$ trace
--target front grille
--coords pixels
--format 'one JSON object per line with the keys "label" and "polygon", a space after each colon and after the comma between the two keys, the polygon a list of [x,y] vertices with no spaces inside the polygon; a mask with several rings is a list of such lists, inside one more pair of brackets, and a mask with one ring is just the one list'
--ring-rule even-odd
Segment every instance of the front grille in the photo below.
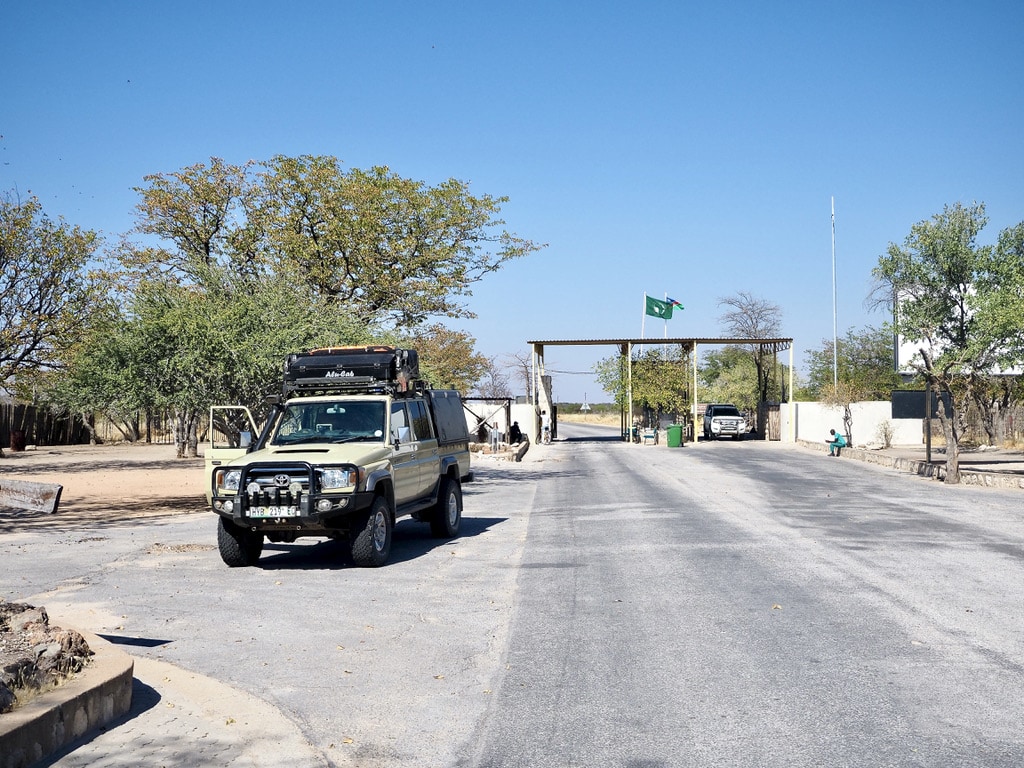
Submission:
{"label": "front grille", "polygon": [[299,506],[303,497],[309,496],[310,490],[310,481],[311,473],[309,464],[292,465],[249,465],[244,471],[241,478],[240,495],[245,496],[247,507],[260,506]]}

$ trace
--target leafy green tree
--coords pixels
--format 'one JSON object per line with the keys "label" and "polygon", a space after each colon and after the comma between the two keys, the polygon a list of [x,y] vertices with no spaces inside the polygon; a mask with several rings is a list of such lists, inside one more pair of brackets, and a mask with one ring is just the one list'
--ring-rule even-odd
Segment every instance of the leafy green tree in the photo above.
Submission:
{"label": "leafy green tree", "polygon": [[842,409],[844,430],[848,442],[853,443],[853,425],[852,404],[861,401],[890,399],[892,390],[903,387],[903,379],[896,371],[892,329],[887,327],[878,328],[866,327],[858,331],[852,328],[837,342],[835,357],[832,339],[823,339],[821,349],[808,351],[807,358],[809,372],[808,395],[826,404]]}
{"label": "leafy green tree", "polygon": [[36,383],[37,398],[47,404],[55,412],[78,417],[89,432],[94,443],[97,439],[94,422],[97,412],[107,418],[127,441],[140,439],[139,413],[152,406],[147,379],[139,373],[138,362],[146,353],[144,340],[132,332],[128,321],[113,304],[107,302],[104,315],[95,314],[88,329],[76,343],[63,351],[61,370],[41,375]]}
{"label": "leafy green tree", "polygon": [[144,176],[146,186],[135,188],[141,199],[136,207],[137,221],[135,229],[138,233],[155,236],[157,245],[143,246],[127,241],[122,248],[122,259],[130,273],[139,278],[152,278],[161,274],[169,274],[186,282],[203,285],[218,279],[260,278],[267,275],[253,246],[254,236],[250,230],[247,213],[252,209],[253,188],[249,172],[251,165],[234,166],[212,157],[208,165],[194,164],[172,174],[155,174]]}
{"label": "leafy green tree", "polygon": [[99,239],[95,233],[46,216],[36,197],[23,203],[0,198],[0,386],[7,386],[19,371],[50,367],[57,363],[60,350],[80,337],[98,302],[100,280],[92,270],[98,258]]}
{"label": "leafy green tree", "polygon": [[41,372],[58,365],[61,354],[81,337],[102,295],[100,288],[102,281],[97,271],[99,239],[95,233],[46,216],[39,201],[33,197],[24,202],[3,196],[0,200],[0,388],[10,390],[15,387],[19,376],[36,379]]}
{"label": "leafy green tree", "polygon": [[[963,427],[958,416],[965,412],[971,397],[971,377],[988,373],[1021,360],[1020,311],[1024,302],[1024,270],[1016,227],[1001,234],[999,248],[979,245],[976,238],[987,223],[984,204],[962,205],[945,206],[943,212],[913,226],[902,247],[891,243],[872,273],[878,282],[875,295],[894,306],[894,324],[897,331],[917,348],[912,364],[938,397],[940,420],[946,440],[946,483],[959,483],[959,448]],[[948,396],[951,413],[942,404],[942,395]]]}
{"label": "leafy green tree", "polygon": [[[503,231],[499,213],[505,198],[471,195],[467,184],[452,179],[433,187],[398,177],[387,169],[342,171],[335,157],[280,157],[236,167],[216,158],[172,173],[148,175],[139,191],[137,233],[146,237],[141,243],[125,239],[119,249],[123,313],[105,327],[117,330],[119,349],[136,355],[124,369],[134,377],[133,402],[174,412],[179,455],[194,455],[199,417],[210,403],[227,400],[256,407],[270,390],[280,386],[281,362],[287,353],[311,347],[382,342],[411,336],[428,345],[422,360],[443,384],[468,388],[480,378],[484,359],[472,352],[472,339],[424,324],[428,316],[472,316],[461,304],[475,283],[510,260],[535,251],[539,246]],[[103,362],[84,352],[75,358],[82,376]],[[109,371],[96,381],[117,380],[117,373]]]}
{"label": "leafy green tree", "polygon": [[369,344],[371,329],[337,313],[319,311],[322,306],[267,285],[253,292],[225,294],[198,291],[169,282],[150,282],[143,285],[132,305],[132,335],[144,343],[145,354],[138,362],[148,384],[151,406],[174,413],[175,439],[180,455],[192,456],[196,453],[199,418],[213,402],[241,403],[259,411],[266,396],[280,390],[283,359],[288,353],[303,349],[345,344]]}
{"label": "leafy green tree", "polygon": [[539,246],[505,231],[498,212],[507,198],[471,194],[466,183],[451,178],[434,187],[396,175],[385,167],[343,172],[336,158],[320,156],[276,157],[262,165],[254,195],[257,205],[251,220],[262,239],[259,243],[276,274],[290,275],[315,296],[332,299],[366,322],[389,322],[400,328],[414,327],[432,316],[473,317],[459,300],[471,294],[471,286],[506,262],[537,250]]}
{"label": "leafy green tree", "polygon": [[626,359],[622,355],[602,359],[594,367],[595,376],[605,392],[613,396],[620,408],[626,408],[629,397],[629,384],[631,378],[633,406],[661,414],[677,414],[685,412],[690,402],[689,352],[675,346],[668,348],[653,345],[641,350],[634,351],[631,366],[627,369]]}
{"label": "leafy green tree", "polygon": [[823,339],[820,349],[807,351],[806,358],[808,371],[807,394],[816,399],[837,380],[850,384],[850,391],[863,400],[889,400],[892,390],[902,387],[902,379],[895,369],[894,345],[892,329],[888,327],[865,327],[859,330],[849,328],[844,337],[838,338],[837,355],[833,355],[833,339]]}
{"label": "leafy green tree", "polygon": [[732,403],[742,410],[751,413],[756,412],[759,399],[757,388],[757,370],[751,352],[734,345],[729,345],[717,350],[711,350],[705,354],[698,372],[698,379],[700,399],[709,403]]}
{"label": "leafy green tree", "polygon": [[212,402],[242,403],[259,413],[266,395],[279,391],[284,356],[297,350],[331,345],[371,343],[374,330],[336,312],[323,312],[318,304],[269,284],[254,284],[251,291],[229,294],[217,290],[205,291],[164,278],[141,281],[123,305],[111,306],[101,323],[99,317],[86,336],[66,353],[62,369],[47,379],[47,401],[79,416],[88,425],[97,411],[111,420],[129,441],[140,438],[137,414],[141,411],[165,411],[171,414],[179,456],[196,456],[199,419]]}

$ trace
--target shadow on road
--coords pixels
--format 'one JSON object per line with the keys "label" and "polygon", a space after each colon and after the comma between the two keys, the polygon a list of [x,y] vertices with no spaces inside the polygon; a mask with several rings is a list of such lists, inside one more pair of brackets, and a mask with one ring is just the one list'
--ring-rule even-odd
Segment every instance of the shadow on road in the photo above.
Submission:
{"label": "shadow on road", "polygon": [[[277,543],[267,542],[264,546],[264,553],[257,563],[257,567],[267,570],[335,570],[356,567],[352,562],[346,542],[332,539],[315,541],[311,539],[294,543]],[[425,555],[436,548],[449,545],[454,541],[479,535],[506,521],[507,517],[463,517],[459,536],[454,539],[438,539],[431,535],[429,525],[408,519],[400,520],[393,531],[392,544],[388,565],[409,561]]]}

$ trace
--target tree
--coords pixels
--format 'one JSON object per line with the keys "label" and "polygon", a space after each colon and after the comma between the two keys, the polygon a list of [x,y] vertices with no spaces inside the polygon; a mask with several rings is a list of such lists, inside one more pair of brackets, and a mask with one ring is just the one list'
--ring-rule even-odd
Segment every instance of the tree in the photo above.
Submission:
{"label": "tree", "polygon": [[[23,203],[7,196],[0,199],[0,388],[9,390],[16,384],[16,376],[36,373],[56,365],[62,349],[74,343],[81,334],[93,311],[99,294],[99,279],[90,267],[95,263],[99,239],[95,233],[48,218],[34,196]],[[5,455],[0,447],[0,459]]]}
{"label": "tree", "polygon": [[195,164],[172,174],[155,174],[144,176],[146,186],[135,188],[141,199],[136,208],[137,217],[136,232],[157,237],[160,247],[143,247],[126,242],[122,255],[127,267],[135,270],[138,277],[147,278],[154,276],[154,271],[169,273],[190,283],[205,284],[219,275],[229,275],[234,278],[261,277],[266,274],[253,247],[254,237],[246,215],[252,208],[253,187],[248,172],[252,164],[233,166],[218,158],[211,158],[209,165]]}
{"label": "tree", "polygon": [[520,351],[506,354],[503,359],[504,363],[511,368],[513,372],[510,377],[520,384],[528,402],[533,402],[533,365],[531,352]]}
{"label": "tree", "polygon": [[1024,379],[1018,375],[991,375],[985,376],[973,374],[968,377],[967,385],[979,419],[989,445],[1001,445],[1007,437],[1007,422],[1012,416],[1014,410],[1024,399]]}
{"label": "tree", "polygon": [[600,360],[594,367],[595,376],[605,392],[612,395],[616,403],[622,408],[627,407],[631,387],[633,405],[657,414],[685,412],[691,399],[689,374],[689,352],[676,345],[666,349],[659,345],[635,351],[628,371],[625,357],[620,355]]}
{"label": "tree", "polygon": [[833,407],[841,408],[843,412],[843,432],[849,445],[853,445],[853,427],[852,404],[866,399],[866,392],[858,383],[840,378],[837,382],[829,382],[820,393],[820,399],[822,403]]}
{"label": "tree", "polygon": [[892,328],[887,327],[865,327],[859,330],[849,328],[844,336],[838,339],[837,354],[833,355],[833,339],[823,339],[820,349],[807,351],[808,381],[807,390],[811,397],[817,398],[828,389],[834,389],[835,380],[847,383],[848,391],[863,400],[888,400],[891,396],[891,390],[902,387],[902,378],[895,369]]}
{"label": "tree", "polygon": [[474,350],[476,340],[468,334],[450,329],[440,324],[432,324],[415,332],[404,344],[418,351],[421,377],[436,387],[455,389],[464,394],[469,393],[485,374],[491,364],[488,359]]}
{"label": "tree", "polygon": [[100,278],[90,269],[97,260],[98,237],[94,232],[49,219],[35,197],[23,203],[0,198],[0,386],[9,386],[12,378],[20,371],[51,367],[57,363],[60,351],[80,337],[98,303]]}
{"label": "tree", "polygon": [[[1015,249],[1017,227],[1002,233],[999,249],[977,244],[978,235],[987,223],[984,204],[962,205],[945,206],[943,212],[913,225],[902,247],[892,243],[873,271],[877,284],[874,296],[894,308],[894,325],[898,333],[918,349],[911,363],[938,397],[938,411],[946,442],[946,483],[959,483],[959,446],[963,427],[958,416],[965,412],[971,397],[971,376],[989,375],[998,368],[1021,360],[1020,311],[1024,305],[1024,249]],[[952,409],[947,413],[941,396],[946,395]]]}
{"label": "tree", "polygon": [[[473,354],[471,337],[444,336],[439,326],[421,327],[428,316],[472,316],[460,303],[475,283],[504,264],[541,247],[506,232],[498,215],[506,198],[470,194],[467,184],[451,179],[433,187],[398,177],[386,168],[342,171],[335,157],[280,157],[236,167],[216,158],[171,174],[148,175],[139,192],[137,233],[148,237],[143,243],[125,240],[119,248],[125,310],[116,328],[146,342],[121,345],[138,355],[131,366],[140,400],[175,412],[179,455],[195,452],[195,423],[208,404],[226,399],[253,407],[279,382],[281,361],[286,353],[314,346],[377,342],[411,336],[437,343],[425,350],[424,365],[451,386],[470,388],[479,378],[484,360]],[[100,362],[86,354],[78,358],[81,373]]]}
{"label": "tree", "polygon": [[476,385],[475,391],[478,396],[492,400],[508,399],[513,397],[507,374],[494,358],[486,358],[487,364],[480,379]]}
{"label": "tree", "polygon": [[[778,337],[781,331],[782,310],[779,306],[766,300],[758,298],[747,292],[740,291],[736,296],[719,298],[718,306],[728,308],[718,319],[729,335],[735,338],[752,339],[765,339]],[[756,343],[744,346],[754,363],[756,378],[756,392],[759,403],[768,401],[774,363],[774,352],[771,356],[765,345]]]}
{"label": "tree", "polygon": [[149,380],[140,374],[138,363],[146,351],[146,340],[131,330],[129,322],[112,302],[106,302],[104,314],[95,314],[89,327],[79,340],[64,351],[60,370],[38,377],[36,383],[37,398],[45,403],[55,412],[78,417],[90,434],[92,443],[97,441],[94,418],[98,412],[106,417],[126,440],[133,441],[140,439],[139,413],[152,406],[152,399],[149,394]]}
{"label": "tree", "polygon": [[759,400],[757,388],[757,373],[753,358],[748,351],[733,344],[718,350],[712,350],[706,353],[698,372],[698,381],[703,401],[710,403],[733,403],[741,410],[755,414]]}
{"label": "tree", "polygon": [[260,243],[278,274],[294,275],[313,295],[331,299],[367,322],[389,321],[397,327],[414,327],[430,316],[472,317],[459,300],[471,294],[471,286],[509,261],[537,250],[540,246],[506,232],[498,215],[507,198],[471,194],[466,183],[451,178],[434,187],[398,176],[385,167],[343,172],[336,158],[320,156],[277,157],[263,164],[256,191],[256,213],[252,218],[262,239]]}

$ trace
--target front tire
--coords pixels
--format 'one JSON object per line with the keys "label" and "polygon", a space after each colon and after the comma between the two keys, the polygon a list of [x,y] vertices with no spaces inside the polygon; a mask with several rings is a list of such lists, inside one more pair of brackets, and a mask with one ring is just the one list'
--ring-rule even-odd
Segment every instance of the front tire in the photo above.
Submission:
{"label": "front tire", "polygon": [[434,537],[441,538],[453,538],[457,536],[460,528],[462,512],[462,503],[461,486],[457,481],[449,477],[445,477],[440,480],[440,490],[437,504],[433,511],[430,521],[431,532]]}
{"label": "front tire", "polygon": [[263,534],[245,529],[227,520],[223,517],[219,517],[218,532],[218,546],[223,562],[230,567],[245,567],[254,565],[258,560],[262,552],[264,541]]}
{"label": "front tire", "polygon": [[382,496],[375,497],[363,527],[356,532],[351,544],[351,556],[354,563],[361,567],[379,567],[385,564],[389,558],[392,536],[392,517],[387,500]]}

